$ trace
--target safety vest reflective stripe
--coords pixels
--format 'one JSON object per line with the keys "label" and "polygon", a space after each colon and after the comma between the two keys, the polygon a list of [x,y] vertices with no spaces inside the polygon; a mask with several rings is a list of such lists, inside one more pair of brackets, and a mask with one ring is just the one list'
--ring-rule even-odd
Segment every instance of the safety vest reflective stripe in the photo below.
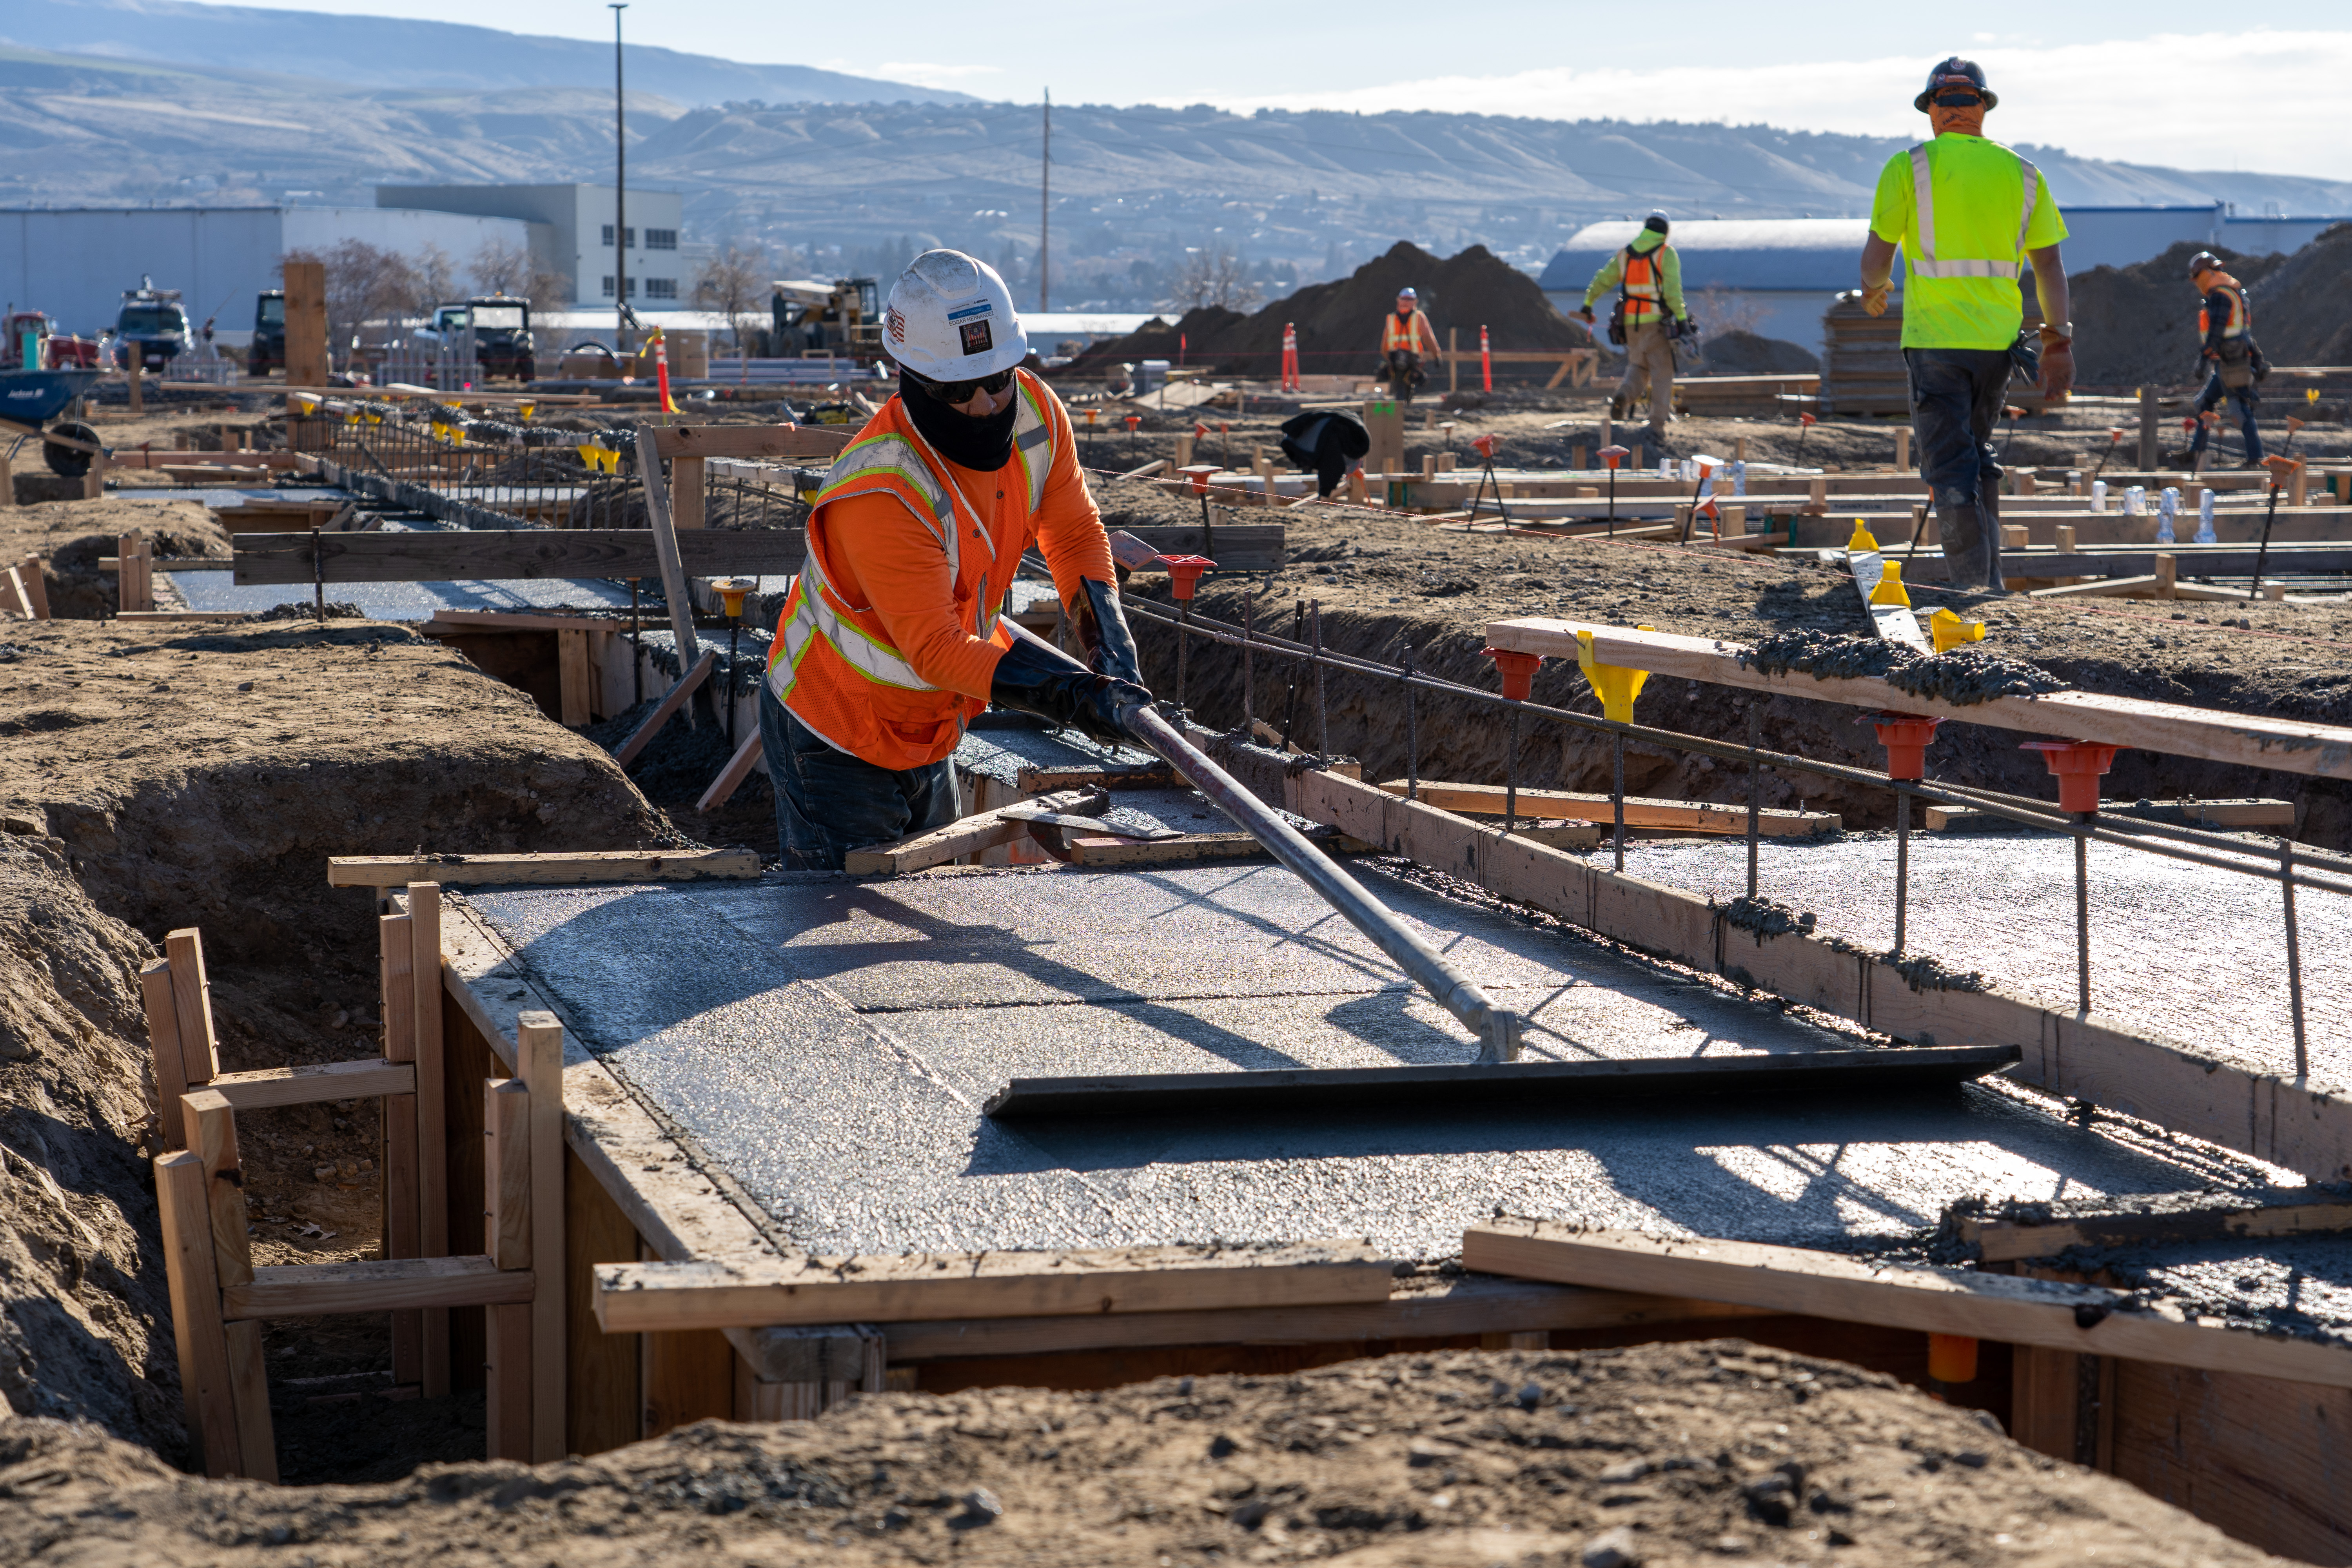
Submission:
{"label": "safety vest reflective stripe", "polygon": [[1625,265],[1623,278],[1624,289],[1629,298],[1655,302],[1662,298],[1662,274],[1654,253],[1631,256]]}
{"label": "safety vest reflective stripe", "polygon": [[[2023,261],[1980,258],[1938,258],[1936,254],[1933,184],[1927,143],[1914,146],[1909,153],[1915,187],[1919,254],[1909,258],[1912,275],[1926,279],[1995,278],[2015,279],[2022,276]],[[2036,165],[2020,156],[2023,192],[2016,248],[2022,256],[2027,233],[2038,202],[2040,181]]]}
{"label": "safety vest reflective stripe", "polygon": [[[816,637],[824,637],[858,672],[877,682],[910,690],[939,689],[920,678],[893,649],[873,638],[835,611],[825,596],[831,591],[813,556],[800,579],[796,580],[793,602],[780,627],[780,647],[771,660],[772,677],[779,662],[795,673],[801,658]],[[780,699],[788,693],[793,681],[790,676],[776,686]]]}
{"label": "safety vest reflective stripe", "polygon": [[1382,349],[1384,353],[1401,350],[1417,352],[1420,346],[1420,313],[1417,310],[1412,314],[1401,317],[1392,310],[1383,320]]}
{"label": "safety vest reflective stripe", "polygon": [[1022,408],[1016,416],[1013,443],[1015,456],[1024,468],[1029,510],[1033,518],[1042,506],[1044,492],[1055,459],[1052,422],[1039,400],[1039,395],[1025,378],[1015,378],[1022,400]]}

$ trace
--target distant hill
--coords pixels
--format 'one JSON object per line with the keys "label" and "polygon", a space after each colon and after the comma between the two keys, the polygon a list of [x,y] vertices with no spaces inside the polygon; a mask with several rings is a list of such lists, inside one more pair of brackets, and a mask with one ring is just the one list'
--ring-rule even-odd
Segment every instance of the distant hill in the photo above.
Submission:
{"label": "distant hill", "polygon": [[[1570,121],[1439,112],[1286,112],[1064,104],[1055,109],[1052,298],[1057,308],[1158,310],[1181,299],[1177,279],[1189,248],[1235,249],[1264,295],[1345,274],[1403,239],[1441,257],[1478,246],[1532,273],[1582,224],[1663,207],[1681,217],[1865,215],[1879,169],[1902,141],[1718,124]],[[31,0],[0,13],[0,33],[68,38],[80,51],[172,46],[165,61],[0,44],[0,205],[371,203],[375,184],[609,180],[613,155],[608,49],[444,26],[188,5],[177,0]],[[631,50],[629,121],[632,183],[683,193],[690,237],[761,240],[776,261],[824,276],[888,275],[920,247],[947,244],[982,254],[1034,300],[1040,174],[1039,109],[816,72],[641,51],[684,74],[668,79]],[[2352,214],[2352,182],[2130,165],[2031,148],[2062,205],[2233,203],[2249,213]],[[788,76],[803,89],[867,96],[785,102]],[[336,49],[295,47],[315,23]]]}
{"label": "distant hill", "polygon": [[[187,3],[184,0],[26,0],[0,14],[0,40],[36,49],[173,65],[323,77],[369,89],[474,89],[611,87],[614,58],[611,45],[439,22]],[[625,47],[628,86],[688,105],[757,100],[774,103],[897,101],[940,103],[971,101],[962,94],[789,64],[750,64],[631,42]]]}

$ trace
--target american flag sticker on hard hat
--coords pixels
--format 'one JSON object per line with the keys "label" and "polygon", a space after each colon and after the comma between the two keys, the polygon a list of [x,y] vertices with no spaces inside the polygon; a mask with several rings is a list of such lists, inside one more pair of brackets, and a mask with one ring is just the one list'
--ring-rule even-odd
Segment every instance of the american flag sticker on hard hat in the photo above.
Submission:
{"label": "american flag sticker on hard hat", "polygon": [[886,310],[886,325],[888,337],[893,342],[903,342],[905,339],[905,321],[899,310],[893,305]]}

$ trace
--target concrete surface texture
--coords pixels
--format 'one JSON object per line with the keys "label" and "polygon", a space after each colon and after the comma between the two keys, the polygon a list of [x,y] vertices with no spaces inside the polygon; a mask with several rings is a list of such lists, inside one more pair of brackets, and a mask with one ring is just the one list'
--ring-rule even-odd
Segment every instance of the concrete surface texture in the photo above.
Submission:
{"label": "concrete surface texture", "polygon": [[[758,884],[515,889],[470,895],[591,1048],[751,1196],[781,1242],[827,1253],[1038,1247],[1364,1236],[1402,1257],[1451,1256],[1465,1225],[1507,1211],[1663,1231],[1836,1246],[1882,1244],[1933,1226],[1944,1204],[1968,1194],[2044,1199],[2258,1184],[2253,1168],[2137,1141],[2128,1130],[2075,1125],[2000,1087],[1976,1087],[1904,1102],[1771,1099],[1439,1115],[1408,1108],[1307,1119],[1188,1118],[995,1126],[977,1108],[1010,1077],[1469,1061],[1473,1039],[1288,872],[1256,864],[1142,872],[974,871],[867,884],[773,877]],[[1854,1043],[1775,1007],[1494,910],[1451,900],[1361,864],[1358,875],[1499,1000],[1531,1016],[1530,1053],[1554,1058],[1799,1051]]]}
{"label": "concrete surface texture", "polygon": [[[2093,1013],[2253,1071],[2294,1076],[2294,1058],[2281,885],[2096,842],[2088,849]],[[1906,949],[2070,1013],[2077,993],[2074,872],[2072,845],[2053,834],[1913,834]],[[1765,840],[1759,856],[1759,893],[1796,910],[1816,913],[1819,932],[1884,951],[1893,942],[1895,843],[1882,832],[1819,842]],[[2296,903],[2313,1086],[2340,1091],[2352,1083],[2352,899],[2298,889]],[[1745,841],[1664,840],[1628,845],[1629,874],[1711,896],[1730,898],[1746,892]]]}

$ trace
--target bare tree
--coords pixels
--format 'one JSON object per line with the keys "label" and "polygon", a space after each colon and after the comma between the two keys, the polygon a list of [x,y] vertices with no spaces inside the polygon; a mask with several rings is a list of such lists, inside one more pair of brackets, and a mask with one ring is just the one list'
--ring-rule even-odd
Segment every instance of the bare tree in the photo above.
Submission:
{"label": "bare tree", "polygon": [[1209,304],[1238,311],[1249,311],[1260,303],[1263,291],[1247,279],[1245,264],[1232,246],[1192,247],[1175,275],[1171,285],[1176,304],[1187,310]]}
{"label": "bare tree", "polygon": [[528,247],[491,239],[476,251],[467,267],[478,292],[501,293],[523,299],[536,310],[559,308],[568,303],[563,276],[546,267]]}
{"label": "bare tree", "polygon": [[1762,303],[1738,290],[1712,284],[1686,301],[1699,325],[1699,344],[1701,354],[1715,340],[1731,332],[1752,332],[1764,320],[1767,312]]}
{"label": "bare tree", "polygon": [[283,259],[321,262],[324,267],[329,342],[340,359],[348,360],[370,322],[388,323],[410,313],[420,290],[418,269],[405,256],[359,240],[347,238],[321,256],[310,251],[290,251]]}
{"label": "bare tree", "polygon": [[691,299],[696,307],[727,316],[739,356],[743,353],[744,318],[756,313],[768,299],[774,268],[765,248],[756,239],[740,238],[731,240],[702,265],[693,285]]}

